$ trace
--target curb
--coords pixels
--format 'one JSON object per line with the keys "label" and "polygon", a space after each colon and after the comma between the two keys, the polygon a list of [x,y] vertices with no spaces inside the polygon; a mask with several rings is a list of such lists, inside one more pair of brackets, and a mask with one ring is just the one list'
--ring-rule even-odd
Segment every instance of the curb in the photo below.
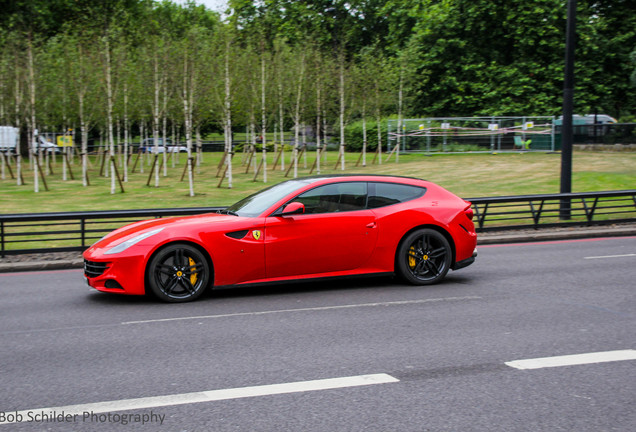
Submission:
{"label": "curb", "polygon": [[76,269],[83,268],[83,260],[76,259],[72,260],[41,261],[39,261],[7,263],[0,263],[0,273],[21,272],[55,270],[66,269]]}
{"label": "curb", "polygon": [[[602,228],[562,230],[543,232],[536,230],[536,232],[530,232],[486,233],[478,234],[478,246],[483,245],[489,245],[519,243],[525,243],[566,240],[572,240],[592,238],[615,237],[623,237],[636,236],[636,226],[620,227],[620,226]],[[72,259],[70,260],[54,260],[48,261],[44,260],[36,261],[5,263],[0,263],[0,273],[6,273],[55,270],[68,269],[79,269],[83,268],[83,259]]]}
{"label": "curb", "polygon": [[478,245],[508,244],[513,243],[524,243],[548,241],[569,240],[592,238],[615,237],[623,237],[636,236],[636,227],[612,227],[614,228],[596,229],[583,229],[567,231],[535,232],[530,232],[511,234],[478,234]]}

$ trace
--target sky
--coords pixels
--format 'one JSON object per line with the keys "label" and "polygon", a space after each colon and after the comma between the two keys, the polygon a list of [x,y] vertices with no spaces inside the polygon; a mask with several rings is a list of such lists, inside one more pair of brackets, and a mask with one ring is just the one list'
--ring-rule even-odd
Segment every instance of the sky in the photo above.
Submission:
{"label": "sky", "polygon": [[[227,0],[195,0],[195,3],[205,5],[209,9],[218,12],[223,12],[227,6]],[[182,4],[186,3],[186,0],[172,0],[173,2],[178,4]]]}

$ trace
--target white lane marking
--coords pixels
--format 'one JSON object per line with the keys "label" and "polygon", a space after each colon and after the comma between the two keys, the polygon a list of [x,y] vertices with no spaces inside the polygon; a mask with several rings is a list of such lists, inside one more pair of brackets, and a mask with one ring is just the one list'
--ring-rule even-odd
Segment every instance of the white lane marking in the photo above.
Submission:
{"label": "white lane marking", "polygon": [[452,297],[431,299],[427,299],[387,302],[383,302],[360,304],[340,305],[319,307],[261,311],[214,315],[196,316],[191,316],[159,319],[121,322],[122,325],[140,324],[162,322],[189,320],[204,319],[221,318],[275,314],[297,312],[306,312],[357,308],[387,306],[406,305],[427,303],[451,301],[470,300],[477,300],[483,298],[475,296],[466,296],[462,297]]}
{"label": "white lane marking", "polygon": [[431,299],[375,303],[331,306],[311,308],[306,308],[250,312],[202,316],[170,318],[139,321],[134,321],[106,324],[100,324],[79,326],[57,327],[39,328],[19,330],[0,331],[0,335],[34,333],[41,333],[59,331],[93,329],[117,327],[123,325],[153,323],[158,322],[200,319],[221,318],[247,316],[253,316],[273,314],[299,312],[328,310],[345,309],[360,307],[367,307],[390,306],[450,301],[471,300],[479,300],[483,297],[469,296],[465,297],[455,297]]}
{"label": "white lane marking", "polygon": [[22,422],[28,421],[34,413],[50,413],[54,416],[61,413],[72,416],[77,415],[81,416],[85,413],[102,413],[118,411],[136,410],[178,405],[234,399],[283,394],[364,386],[399,382],[399,380],[387,374],[375,374],[296,382],[268,385],[206,391],[140,398],[119,400],[46,408],[41,408],[10,412],[13,421],[5,421],[0,424],[7,424],[19,422],[15,420],[22,418]]}
{"label": "white lane marking", "polygon": [[578,365],[618,361],[631,360],[636,360],[636,350],[628,349],[630,350],[622,350],[581,354],[539,358],[532,359],[518,360],[504,363],[511,367],[522,370]]}
{"label": "white lane marking", "polygon": [[614,258],[631,257],[635,257],[636,255],[636,254],[631,253],[633,254],[612,255],[602,256],[594,256],[584,257],[584,259],[609,259]]}

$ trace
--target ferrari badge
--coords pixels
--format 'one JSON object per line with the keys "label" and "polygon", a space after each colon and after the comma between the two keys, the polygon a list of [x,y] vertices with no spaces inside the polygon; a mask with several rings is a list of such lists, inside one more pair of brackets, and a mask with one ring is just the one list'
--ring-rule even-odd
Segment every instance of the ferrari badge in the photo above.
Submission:
{"label": "ferrari badge", "polygon": [[253,230],[252,233],[252,235],[255,240],[259,240],[261,236],[261,231],[259,230]]}

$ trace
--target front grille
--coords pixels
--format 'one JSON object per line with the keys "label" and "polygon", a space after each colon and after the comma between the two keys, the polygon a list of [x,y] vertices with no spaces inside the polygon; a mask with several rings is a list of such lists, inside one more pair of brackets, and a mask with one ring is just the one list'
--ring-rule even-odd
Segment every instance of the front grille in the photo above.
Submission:
{"label": "front grille", "polygon": [[102,275],[105,271],[109,263],[105,262],[92,262],[84,259],[84,272],[86,276],[90,278],[94,278]]}

